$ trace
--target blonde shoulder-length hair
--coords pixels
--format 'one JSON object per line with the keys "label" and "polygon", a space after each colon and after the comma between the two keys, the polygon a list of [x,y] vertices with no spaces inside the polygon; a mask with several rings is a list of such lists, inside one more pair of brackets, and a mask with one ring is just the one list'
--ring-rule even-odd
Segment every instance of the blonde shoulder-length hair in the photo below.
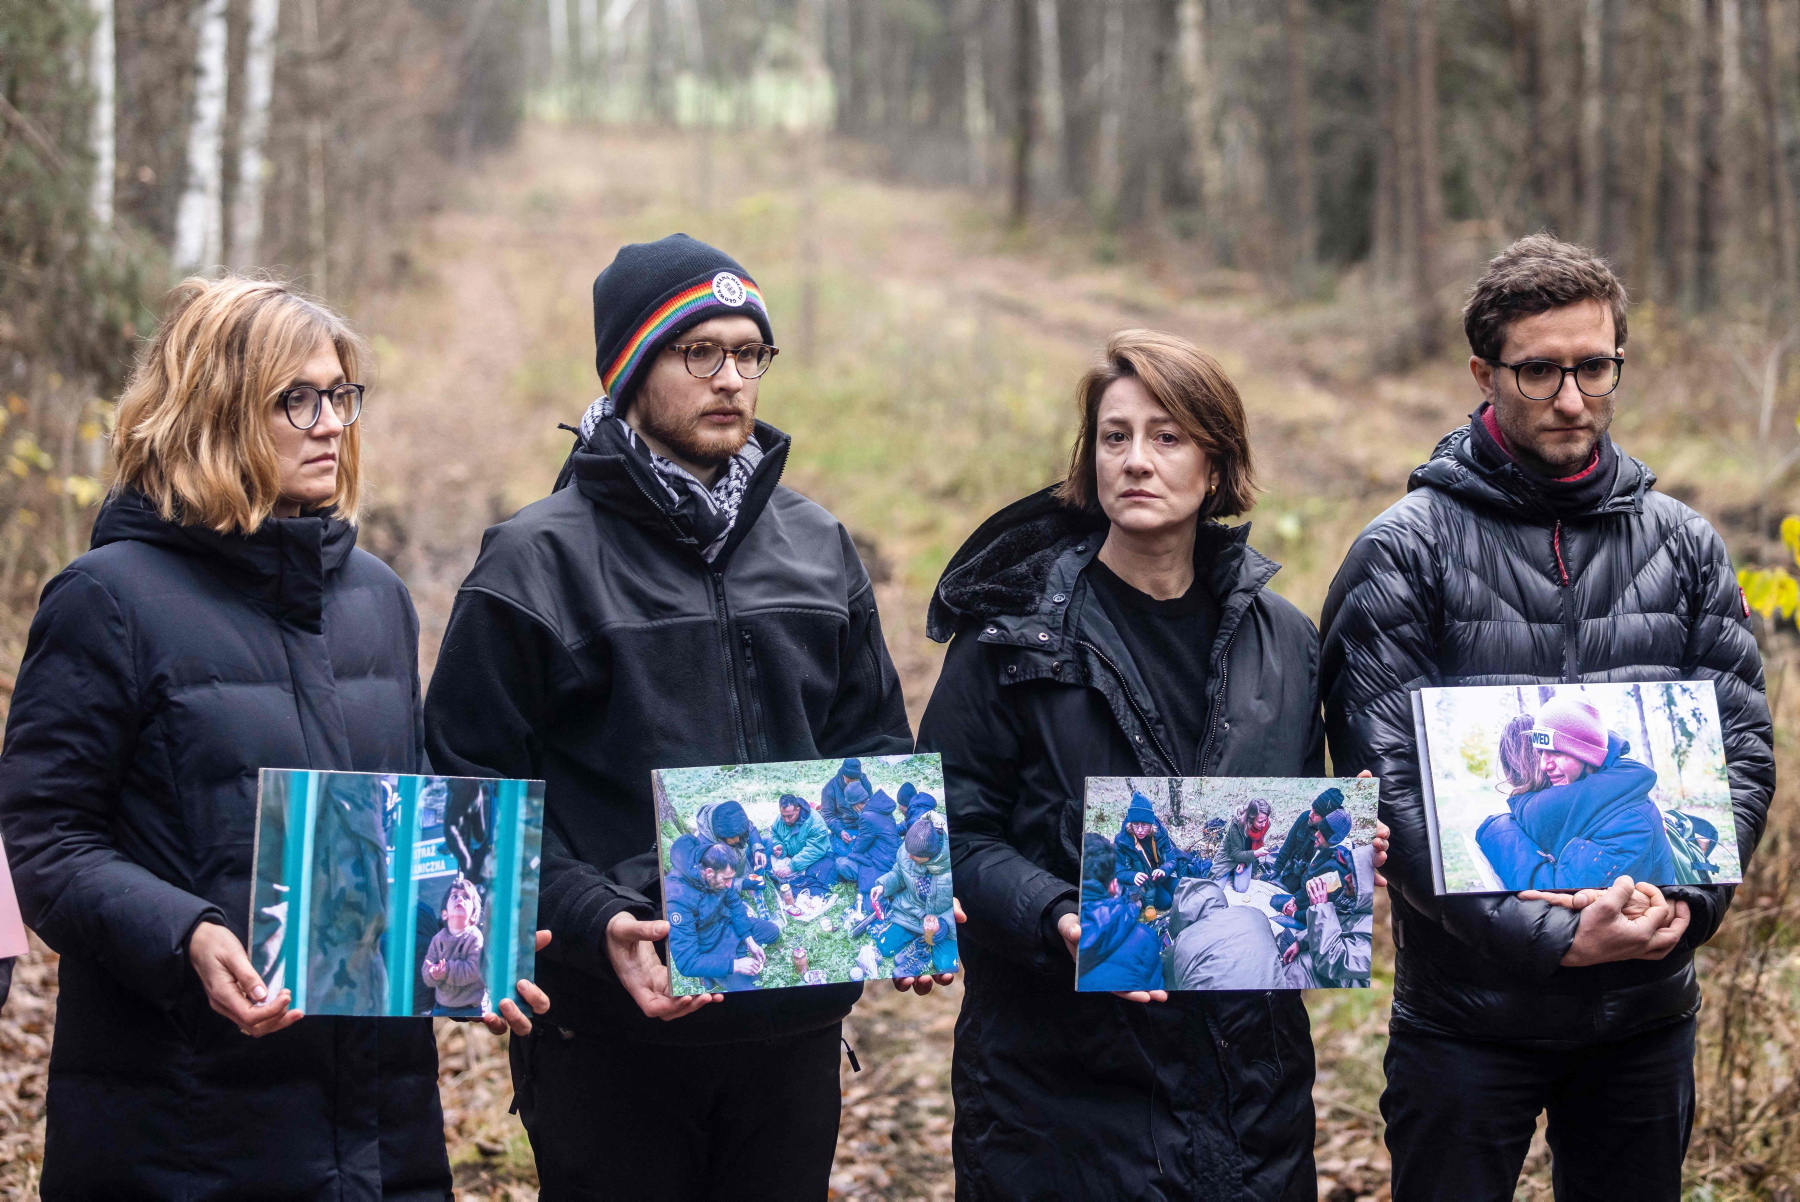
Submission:
{"label": "blonde shoulder-length hair", "polygon": [[[120,400],[112,446],[114,492],[134,488],[150,500],[165,519],[206,526],[223,533],[255,531],[269,517],[280,500],[279,465],[268,421],[278,393],[290,385],[323,340],[332,343],[348,380],[357,382],[365,355],[364,343],[340,315],[283,281],[228,275],[219,279],[189,278],[176,287],[164,319],[138,359]],[[346,428],[339,447],[336,491],[321,509],[354,523],[359,503],[360,424]]]}

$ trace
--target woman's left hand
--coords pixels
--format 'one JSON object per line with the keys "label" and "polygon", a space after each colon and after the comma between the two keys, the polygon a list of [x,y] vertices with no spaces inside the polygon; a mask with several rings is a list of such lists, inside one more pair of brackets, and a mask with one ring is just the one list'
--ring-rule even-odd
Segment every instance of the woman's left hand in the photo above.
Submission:
{"label": "woman's left hand", "polygon": [[[481,1023],[495,1035],[511,1033],[520,1036],[530,1035],[532,1028],[531,1020],[511,998],[500,1001],[498,1014],[486,1014],[481,1017]],[[518,994],[527,1002],[534,1013],[542,1016],[550,1007],[550,1000],[544,992],[532,982],[524,979],[517,982]],[[539,930],[536,934],[535,951],[542,951],[551,940],[551,931]]]}

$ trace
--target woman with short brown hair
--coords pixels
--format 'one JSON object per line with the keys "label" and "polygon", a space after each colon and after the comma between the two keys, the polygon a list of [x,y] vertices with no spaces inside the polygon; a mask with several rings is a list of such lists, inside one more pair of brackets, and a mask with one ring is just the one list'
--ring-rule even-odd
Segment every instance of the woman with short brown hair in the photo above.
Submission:
{"label": "woman with short brown hair", "polygon": [[1223,370],[1197,347],[1169,335],[1133,329],[1114,336],[1077,391],[1080,423],[1066,480],[1004,509],[980,527],[946,567],[930,609],[929,634],[951,645],[921,728],[920,748],[942,753],[968,989],[956,1032],[953,1075],[957,1190],[959,1199],[1214,1197],[1313,1198],[1312,1052],[1299,993],[1087,993],[1074,991],[1084,782],[1089,776],[1319,776],[1324,768],[1314,626],[1266,585],[1278,567],[1247,545],[1248,529],[1217,522],[1250,507],[1255,487],[1243,405]]}
{"label": "woman with short brown hair", "polygon": [[[429,1020],[302,1016],[255,974],[246,952],[259,768],[411,773],[424,770],[415,613],[401,580],[376,558],[355,548],[362,344],[341,317],[282,283],[233,277],[184,282],[135,370],[118,409],[112,493],[95,522],[91,548],[45,586],[14,693],[0,765],[0,822],[25,919],[61,957],[59,1008],[50,1064],[43,1198],[449,1198],[450,1189]],[[373,830],[380,816],[344,819]]]}

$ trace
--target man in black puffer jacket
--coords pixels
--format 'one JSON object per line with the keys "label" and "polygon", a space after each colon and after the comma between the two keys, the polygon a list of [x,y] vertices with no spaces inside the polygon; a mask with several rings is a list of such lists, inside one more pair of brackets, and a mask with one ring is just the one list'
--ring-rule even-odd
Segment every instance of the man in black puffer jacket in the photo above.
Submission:
{"label": "man in black puffer jacket", "polygon": [[774,356],[760,292],[735,260],[684,235],[624,248],[593,286],[599,370],[608,395],[590,409],[558,490],[490,531],[454,607],[426,705],[432,764],[444,773],[547,779],[540,923],[555,935],[538,963],[553,1008],[535,1037],[512,1041],[516,1098],[536,1154],[544,1198],[742,1195],[741,1150],[780,1137],[790,1155],[758,1172],[770,1192],[797,1198],[825,1195],[838,1124],[838,1025],[860,993],[860,984],[732,994],[722,1000],[674,999],[650,941],[663,939],[652,769],[911,752],[912,746],[898,679],[883,642],[870,580],[845,529],[820,506],[777,484],[790,446],[787,435],[755,419],[757,379]]}
{"label": "man in black puffer jacket", "polygon": [[1535,234],[1495,258],[1463,312],[1484,405],[1411,476],[1408,495],[1373,522],[1355,542],[1327,597],[1321,686],[1334,762],[1340,771],[1372,769],[1382,782],[1382,815],[1394,831],[1391,896],[1398,960],[1383,1109],[1394,1166],[1394,1199],[1510,1199],[1539,1112],[1548,1108],[1557,1198],[1677,1199],[1693,1108],[1693,1019],[1701,1001],[1692,955],[1717,930],[1732,897],[1729,887],[1670,887],[1637,919],[1622,887],[1579,910],[1543,897],[1434,895],[1409,694],[1420,687],[1543,682],[1713,680],[1719,704],[1740,850],[1746,864],[1762,832],[1775,776],[1759,656],[1728,554],[1717,533],[1691,509],[1653,489],[1654,475],[1607,439],[1626,335],[1624,293],[1608,266],[1582,249]]}

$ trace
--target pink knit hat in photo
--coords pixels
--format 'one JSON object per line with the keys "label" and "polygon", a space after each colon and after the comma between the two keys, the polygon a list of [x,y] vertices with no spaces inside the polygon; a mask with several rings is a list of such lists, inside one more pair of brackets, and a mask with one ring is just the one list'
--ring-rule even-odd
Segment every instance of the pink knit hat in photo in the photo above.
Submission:
{"label": "pink knit hat in photo", "polygon": [[1538,750],[1568,754],[1593,767],[1599,767],[1605,760],[1608,749],[1608,731],[1597,709],[1589,703],[1559,696],[1546,703],[1537,713],[1532,733],[1532,745]]}

